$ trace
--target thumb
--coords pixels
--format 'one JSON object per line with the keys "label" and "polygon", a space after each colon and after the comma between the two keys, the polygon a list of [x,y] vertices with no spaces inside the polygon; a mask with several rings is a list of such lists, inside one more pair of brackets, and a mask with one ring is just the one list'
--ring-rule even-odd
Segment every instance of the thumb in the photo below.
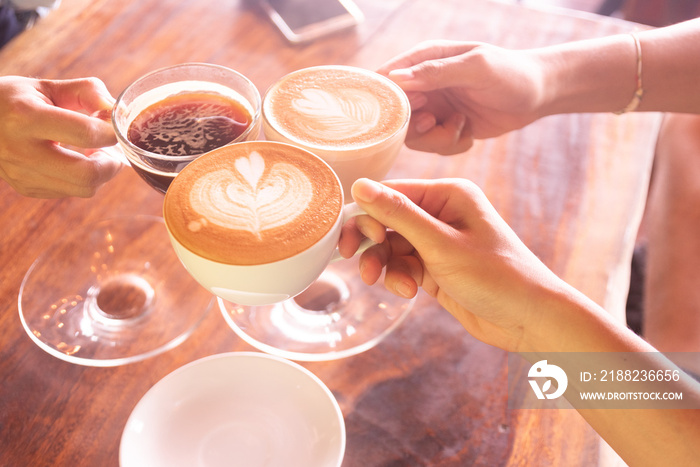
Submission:
{"label": "thumb", "polygon": [[352,194],[355,201],[367,214],[388,228],[394,230],[406,239],[417,250],[430,243],[440,229],[436,227],[436,220],[411,200],[424,197],[419,192],[425,191],[425,187],[419,184],[410,186],[414,191],[410,197],[404,194],[376,181],[365,179],[359,179],[352,185]]}

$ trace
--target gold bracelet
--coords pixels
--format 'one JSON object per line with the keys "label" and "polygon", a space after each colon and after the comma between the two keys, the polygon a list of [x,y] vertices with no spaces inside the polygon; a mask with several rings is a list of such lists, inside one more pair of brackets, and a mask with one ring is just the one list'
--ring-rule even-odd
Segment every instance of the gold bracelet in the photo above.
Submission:
{"label": "gold bracelet", "polygon": [[642,84],[642,53],[641,44],[636,34],[631,32],[630,34],[634,41],[636,50],[637,58],[636,90],[631,101],[626,107],[614,113],[619,115],[636,110],[642,99],[644,92]]}

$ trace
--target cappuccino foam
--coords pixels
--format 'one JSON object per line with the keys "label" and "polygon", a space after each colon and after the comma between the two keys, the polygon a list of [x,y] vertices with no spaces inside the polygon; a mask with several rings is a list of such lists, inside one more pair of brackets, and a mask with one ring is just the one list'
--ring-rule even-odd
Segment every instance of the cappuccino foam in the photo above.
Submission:
{"label": "cappuccino foam", "polygon": [[342,205],[341,189],[335,173],[321,160],[304,150],[286,144],[258,141],[234,144],[217,149],[193,161],[175,178],[166,195],[164,206],[164,217],[170,232],[184,247],[202,257],[226,264],[248,265],[269,263],[290,257],[310,247],[326,235],[338,219]]}
{"label": "cappuccino foam", "polygon": [[324,66],[303,69],[285,76],[268,91],[263,105],[265,117],[271,125],[286,138],[307,146],[338,149],[366,147],[382,141],[399,131],[407,121],[409,109],[405,96],[398,86],[386,78],[373,72],[352,67],[334,66]]}

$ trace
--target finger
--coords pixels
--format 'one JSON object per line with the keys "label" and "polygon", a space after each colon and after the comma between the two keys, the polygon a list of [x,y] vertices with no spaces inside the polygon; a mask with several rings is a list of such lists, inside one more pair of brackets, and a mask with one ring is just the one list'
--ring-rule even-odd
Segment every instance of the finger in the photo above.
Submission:
{"label": "finger", "polygon": [[107,117],[114,101],[102,82],[95,78],[71,80],[39,80],[35,86],[40,94],[35,101],[35,105],[30,107],[26,119],[32,121],[32,125],[28,128],[27,134],[37,139],[49,140],[85,148],[97,148],[116,144],[116,137]]}
{"label": "finger", "polygon": [[458,58],[452,57],[441,59],[429,60],[407,68],[393,70],[389,72],[388,77],[399,85],[404,91],[409,92],[421,91],[425,92],[440,89],[466,85],[464,77],[458,62]]}
{"label": "finger", "polygon": [[452,243],[456,238],[456,231],[480,226],[493,210],[485,196],[475,184],[463,179],[427,180],[391,180],[380,183],[365,179],[359,179],[354,185],[352,190],[357,203],[370,215],[389,228],[406,237],[406,241],[418,251],[429,252],[448,249],[446,243]]}
{"label": "finger", "polygon": [[368,238],[377,243],[382,243],[385,239],[385,227],[377,221],[366,215],[362,215],[351,219],[342,226],[340,239],[338,245],[339,252],[344,258],[348,258],[354,255],[358,249],[363,239]]}
{"label": "finger", "polygon": [[403,194],[391,189],[380,183],[369,179],[359,179],[353,185],[351,191],[356,203],[369,215],[381,223],[405,236],[410,241],[415,240],[422,242],[422,234],[432,238],[434,226],[432,219],[413,202]]}
{"label": "finger", "polygon": [[415,137],[419,137],[427,133],[435,128],[437,124],[437,119],[433,113],[429,112],[416,112],[411,115],[406,139],[410,140]]}
{"label": "finger", "polygon": [[85,198],[93,196],[99,188],[99,186],[84,186],[75,184],[70,180],[54,177],[33,171],[27,170],[27,167],[10,164],[5,164],[4,168],[0,169],[0,178],[4,179],[13,189],[23,196],[36,198],[49,199],[72,197],[78,197]]}
{"label": "finger", "polygon": [[361,277],[365,283],[372,285],[379,279],[385,266],[389,263],[390,258],[394,256],[407,256],[412,254],[416,251],[411,244],[403,237],[395,232],[389,232],[385,241],[380,244],[375,245],[367,249],[360,257],[360,269]]}
{"label": "finger", "polygon": [[[444,241],[452,237],[455,229],[470,228],[482,224],[484,217],[498,216],[483,192],[477,185],[467,179],[407,180],[388,180],[381,183],[361,179],[361,183],[355,182],[359,187],[353,187],[353,191],[365,190],[368,183],[372,192],[371,184],[380,185],[375,190],[375,201],[357,201],[368,214],[376,218],[386,226],[402,233],[415,233],[406,239],[420,252],[419,245],[426,246],[426,242],[420,242],[421,235],[437,243],[427,246],[438,246],[444,250]],[[382,222],[374,213],[380,205],[384,205],[383,209],[390,209],[391,197],[400,197],[404,198],[401,202],[413,207],[424,220],[424,231],[415,230],[409,217],[399,214],[398,210],[388,215],[391,221]],[[367,208],[371,207],[367,203],[377,203],[371,213]],[[399,222],[403,219],[406,225],[402,228]]]}
{"label": "finger", "polygon": [[386,231],[384,225],[371,217],[366,215],[355,217],[357,229],[362,233],[364,237],[371,239],[375,243],[383,243],[386,237]]}
{"label": "finger", "polygon": [[412,92],[410,91],[405,94],[409,100],[412,112],[414,112],[420,109],[429,103],[429,98],[425,93],[421,92]]}
{"label": "finger", "polygon": [[31,148],[31,164],[20,158],[15,158],[13,164],[16,169],[11,176],[17,180],[32,180],[32,178],[52,180],[52,182],[43,182],[51,185],[48,191],[64,192],[64,196],[72,196],[85,197],[92,196],[99,187],[115,176],[124,165],[122,161],[108,150],[96,150],[86,155],[68,148],[62,147],[53,143],[35,144]]}
{"label": "finger", "polygon": [[443,155],[450,155],[459,154],[465,152],[471,148],[474,141],[471,129],[465,116],[460,114],[454,114],[444,122],[440,124],[436,123],[431,126],[431,119],[422,115],[416,118],[413,126],[409,126],[409,130],[405,142],[406,146],[412,149],[427,152],[434,152]]}
{"label": "finger", "polygon": [[56,106],[71,110],[82,112],[88,114],[92,114],[102,111],[110,110],[114,104],[115,100],[109,92],[103,82],[96,78],[79,78],[81,79],[63,80],[44,80],[40,81],[41,90]]}
{"label": "finger", "polygon": [[404,68],[396,68],[388,72],[387,76],[407,92],[414,91],[428,91],[453,87],[483,86],[484,54],[476,53],[474,49],[478,47],[483,50],[490,46],[478,44],[473,44],[453,50],[454,54],[441,56],[423,61]]}
{"label": "finger", "polygon": [[456,55],[460,55],[472,49],[476,44],[472,43],[453,41],[426,41],[409,50],[398,55],[386,62],[382,66],[378,68],[377,72],[391,77],[391,71],[409,68],[425,61],[449,57]]}
{"label": "finger", "polygon": [[30,117],[33,123],[28,132],[29,136],[38,139],[53,141],[68,145],[84,148],[99,148],[116,144],[116,136],[110,123],[100,119],[77,112],[50,105],[45,105],[34,112]]}
{"label": "finger", "polygon": [[390,258],[386,268],[384,283],[386,289],[399,296],[406,298],[412,298],[417,294],[418,288],[422,283],[423,273],[423,263],[415,256],[409,255],[407,256],[394,256]]}
{"label": "finger", "polygon": [[389,251],[386,246],[387,245],[380,244],[370,247],[361,254],[359,263],[360,275],[361,278],[366,284],[371,285],[375,284],[380,277],[386,264],[387,264],[389,256]]}
{"label": "finger", "polygon": [[109,181],[119,172],[124,165],[122,161],[114,156],[107,148],[99,150],[91,151],[86,155],[74,152],[74,161],[66,166],[64,173],[67,179],[71,180],[74,184],[88,188],[97,188]]}

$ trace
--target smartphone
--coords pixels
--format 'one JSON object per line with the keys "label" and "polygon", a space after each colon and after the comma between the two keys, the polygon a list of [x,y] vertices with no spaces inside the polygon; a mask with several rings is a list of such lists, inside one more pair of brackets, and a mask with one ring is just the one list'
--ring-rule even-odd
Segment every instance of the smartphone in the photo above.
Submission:
{"label": "smartphone", "polygon": [[361,11],[352,0],[259,0],[261,7],[289,42],[293,44],[305,43],[334,32],[346,29],[354,26],[364,19]]}

